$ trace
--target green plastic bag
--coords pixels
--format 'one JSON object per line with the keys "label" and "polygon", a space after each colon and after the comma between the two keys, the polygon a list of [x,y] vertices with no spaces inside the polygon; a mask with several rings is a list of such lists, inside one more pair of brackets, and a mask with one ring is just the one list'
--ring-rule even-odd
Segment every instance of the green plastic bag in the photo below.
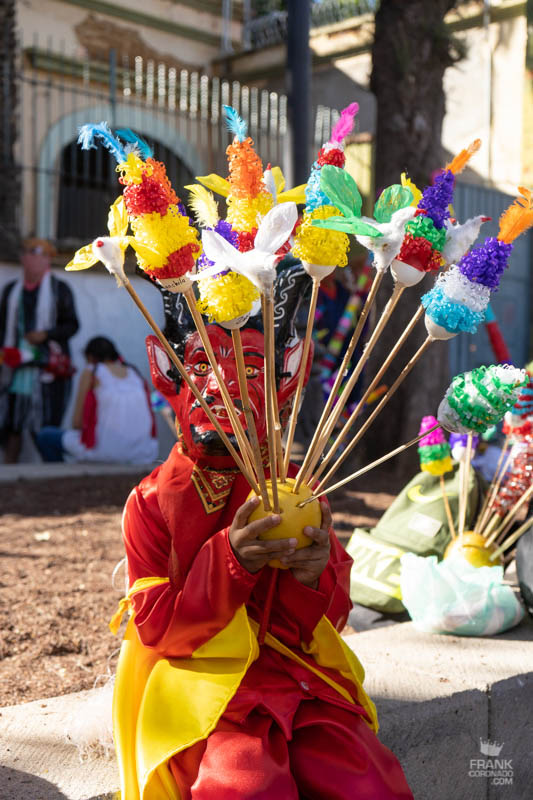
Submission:
{"label": "green plastic bag", "polygon": [[455,553],[444,561],[438,562],[435,556],[423,558],[407,553],[401,558],[401,587],[403,600],[416,628],[429,633],[447,633],[466,636],[484,636],[498,634],[518,624],[524,616],[524,611],[510,586],[503,584],[503,566],[475,567],[468,563],[461,554]]}
{"label": "green plastic bag", "polygon": [[[346,549],[354,561],[351,573],[351,601],[387,613],[400,613],[406,609],[401,601],[400,578],[401,569],[400,558],[404,553],[411,552],[421,556],[435,555],[441,559],[451,538],[439,478],[426,472],[420,472],[405,486],[371,532],[356,527]],[[466,525],[467,530],[476,517],[483,498],[485,483],[472,468],[469,479]],[[456,530],[458,526],[458,504],[459,470],[457,465],[454,471],[445,476],[444,484]]]}

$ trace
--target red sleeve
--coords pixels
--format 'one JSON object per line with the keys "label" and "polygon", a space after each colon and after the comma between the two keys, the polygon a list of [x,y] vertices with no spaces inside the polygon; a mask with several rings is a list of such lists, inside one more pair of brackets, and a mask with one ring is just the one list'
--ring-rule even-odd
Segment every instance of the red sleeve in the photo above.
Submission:
{"label": "red sleeve", "polygon": [[320,578],[317,589],[313,589],[299,582],[289,570],[280,571],[278,578],[278,611],[283,617],[286,624],[277,626],[276,635],[290,646],[299,647],[302,640],[307,643],[311,642],[313,630],[324,614],[338,631],[342,630],[345,625],[352,605],[349,595],[349,582],[352,559],[343,549],[334,533],[333,529],[330,529],[331,548],[329,561]]}
{"label": "red sleeve", "polygon": [[149,479],[142,485],[134,489],[127,501],[123,517],[123,534],[127,557],[130,586],[140,577],[171,577],[170,582],[135,593],[133,601],[137,629],[142,642],[169,657],[185,657],[211,638],[229,623],[240,605],[247,602],[257,579],[243,568],[236,559],[230,546],[227,528],[216,533],[205,542],[198,552],[184,580],[179,580],[171,555],[171,537],[160,511],[155,489]]}

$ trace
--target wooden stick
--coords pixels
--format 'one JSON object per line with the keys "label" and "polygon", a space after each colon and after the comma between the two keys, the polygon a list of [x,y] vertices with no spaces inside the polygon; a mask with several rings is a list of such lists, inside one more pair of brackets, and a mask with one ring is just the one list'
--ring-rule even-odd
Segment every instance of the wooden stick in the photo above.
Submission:
{"label": "wooden stick", "polygon": [[499,545],[502,542],[512,526],[515,520],[515,518],[522,505],[530,498],[529,489],[523,494],[519,500],[514,514],[505,520],[496,532],[496,536],[494,540]]}
{"label": "wooden stick", "polygon": [[486,518],[490,512],[490,508],[499,488],[501,481],[507,470],[510,461],[511,453],[506,461],[501,473],[500,472],[504,456],[510,444],[510,437],[507,436],[501,451],[491,484],[488,489],[477,521],[474,528],[474,533],[480,533]]}
{"label": "wooden stick", "polygon": [[274,513],[279,513],[280,509],[277,485],[277,467],[275,433],[275,425],[273,401],[273,385],[275,387],[275,378],[272,374],[272,361],[271,354],[274,348],[273,337],[274,332],[273,327],[270,323],[271,317],[270,308],[273,304],[272,293],[261,295],[264,329],[264,357],[265,369],[264,373],[267,431],[268,452],[270,469],[270,477],[272,489],[273,507]]}
{"label": "wooden stick", "polygon": [[251,448],[226,385],[223,379],[201,314],[196,307],[196,300],[192,287],[184,293],[189,309],[200,337],[211,367],[217,381],[222,399],[238,443],[243,459],[246,464],[249,471],[253,472]]}
{"label": "wooden stick", "polygon": [[530,517],[510,536],[490,555],[489,560],[494,560],[517,541],[523,533],[527,532],[533,525],[533,517]]}
{"label": "wooden stick", "polygon": [[470,474],[472,451],[472,433],[469,433],[467,439],[467,444],[464,462],[460,462],[463,467],[462,474],[462,482],[460,482],[459,513],[459,520],[458,524],[459,532],[459,537],[463,536],[464,532],[466,517],[468,498],[468,487]]}
{"label": "wooden stick", "polygon": [[[378,385],[381,379],[398,353],[418,321],[423,315],[425,311],[422,305],[418,309],[415,313],[396,344],[391,351],[373,380],[371,382],[347,421],[338,435],[327,454],[314,474],[314,480],[318,479],[344,439],[358,417],[363,410],[370,395]],[[305,477],[304,480],[310,475],[320,456],[320,453],[313,461],[308,472]]]}
{"label": "wooden stick", "polygon": [[308,453],[297,475],[297,479],[308,471],[309,463],[309,454],[312,453],[318,442],[322,427],[329,414],[344,377],[354,351],[363,330],[368,315],[374,303],[380,285],[384,276],[384,272],[376,272],[373,282],[360,315],[354,332],[337,373],[337,376],[319,420],[318,424],[308,449]]}
{"label": "wooden stick", "polygon": [[266,511],[270,511],[271,507],[267,489],[256,425],[253,413],[251,408],[246,375],[246,369],[242,343],[241,333],[239,329],[231,330],[238,377],[240,393],[249,436],[251,445],[256,474],[258,479],[263,506]]}
{"label": "wooden stick", "polygon": [[269,320],[269,326],[272,345],[270,348],[270,367],[271,383],[272,401],[274,420],[274,430],[276,453],[277,473],[281,483],[286,483],[286,472],[284,464],[284,458],[282,440],[282,432],[279,412],[276,381],[275,358],[275,339],[274,316],[274,307],[273,302],[268,306]]}
{"label": "wooden stick", "polygon": [[309,308],[305,335],[299,372],[297,385],[286,438],[284,468],[286,473],[290,460],[290,455],[293,443],[299,411],[300,401],[302,393],[311,341],[320,284],[320,280],[313,278],[312,291]]}
{"label": "wooden stick", "polygon": [[533,494],[533,483],[521,496],[505,517],[498,528],[495,529],[487,539],[485,543],[485,547],[489,547],[492,542],[499,537],[499,536],[513,519],[516,513],[524,503],[528,501]]}
{"label": "wooden stick", "polygon": [[498,514],[494,513],[492,517],[488,523],[485,529],[481,531],[481,535],[486,538],[490,535],[492,530],[501,523],[502,518]]}
{"label": "wooden stick", "polygon": [[343,486],[347,483],[357,478],[404,451],[421,440],[425,436],[441,426],[437,424],[427,431],[419,435],[408,442],[400,446],[366,466],[360,469],[351,475],[325,490],[318,492],[318,488],[312,496],[298,505],[299,508],[320,496],[327,494]]}
{"label": "wooden stick", "polygon": [[[429,335],[405,366],[400,374],[381,400],[377,406],[354,437],[323,479],[316,491],[322,487],[332,476],[340,466],[353,448],[359,441],[411,371],[414,366],[434,340]],[[312,485],[310,480],[307,485]]]}
{"label": "wooden stick", "polygon": [[[310,456],[310,463],[316,464],[328,441],[355,385],[379,338],[391,316],[405,288],[399,284],[395,284],[393,291],[370,338],[366,344],[359,360],[343,389],[328,419],[325,423],[314,451]],[[297,492],[304,479],[304,475],[300,479],[296,479],[293,491]],[[310,474],[309,466],[304,474]]]}
{"label": "wooden stick", "polygon": [[125,280],[124,286],[159,340],[170,360],[176,368],[182,378],[186,383],[215,429],[235,462],[252,489],[259,495],[259,488],[256,481],[239,456],[200,392],[161,330],[141,300],[128,279]]}
{"label": "wooden stick", "polygon": [[456,539],[456,533],[450,506],[446,491],[445,483],[443,473],[439,477],[445,510],[452,539]]}

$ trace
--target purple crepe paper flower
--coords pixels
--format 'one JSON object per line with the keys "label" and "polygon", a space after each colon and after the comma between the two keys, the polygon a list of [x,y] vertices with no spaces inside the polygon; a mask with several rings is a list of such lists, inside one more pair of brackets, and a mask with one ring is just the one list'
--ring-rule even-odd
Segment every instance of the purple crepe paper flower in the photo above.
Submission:
{"label": "purple crepe paper flower", "polygon": [[[468,438],[468,434],[460,434],[450,433],[449,443],[452,448],[459,444],[466,448]],[[476,434],[472,434],[472,452],[476,449],[479,443],[479,436]]]}
{"label": "purple crepe paper flower", "polygon": [[436,228],[443,229],[445,220],[449,218],[449,205],[452,201],[455,178],[454,174],[449,170],[445,170],[435,177],[433,184],[425,188],[418,204],[417,208],[426,211],[426,215],[432,219]]}
{"label": "purple crepe paper flower", "polygon": [[[224,220],[219,220],[214,229],[219,234],[236,248],[238,248],[238,233],[232,229],[231,224]],[[214,264],[210,261],[203,252],[197,260],[197,268],[199,272]],[[228,274],[230,270],[228,269],[220,272],[212,277],[219,277]]]}
{"label": "purple crepe paper flower", "polygon": [[498,288],[501,276],[507,266],[507,262],[513,246],[493,237],[488,237],[482,245],[471,250],[461,259],[458,266],[461,273],[472,282],[482,284],[494,291]]}

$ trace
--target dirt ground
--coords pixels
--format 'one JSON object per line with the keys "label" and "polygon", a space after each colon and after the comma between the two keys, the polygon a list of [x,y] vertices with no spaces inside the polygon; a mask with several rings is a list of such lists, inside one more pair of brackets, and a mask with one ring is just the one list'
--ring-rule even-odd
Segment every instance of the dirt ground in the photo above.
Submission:
{"label": "dirt ground", "polygon": [[[0,576],[0,707],[90,688],[112,672],[120,643],[108,630],[107,623],[123,593],[124,569],[118,572],[112,586],[112,572],[123,556],[120,529],[121,510],[130,490],[143,475],[69,478],[52,482],[28,482],[0,485],[0,555],[3,564]],[[372,490],[374,486],[387,486],[393,493],[401,487],[374,475],[347,492],[338,491],[332,501],[336,531],[345,543],[355,525],[373,525],[395,495]]]}

